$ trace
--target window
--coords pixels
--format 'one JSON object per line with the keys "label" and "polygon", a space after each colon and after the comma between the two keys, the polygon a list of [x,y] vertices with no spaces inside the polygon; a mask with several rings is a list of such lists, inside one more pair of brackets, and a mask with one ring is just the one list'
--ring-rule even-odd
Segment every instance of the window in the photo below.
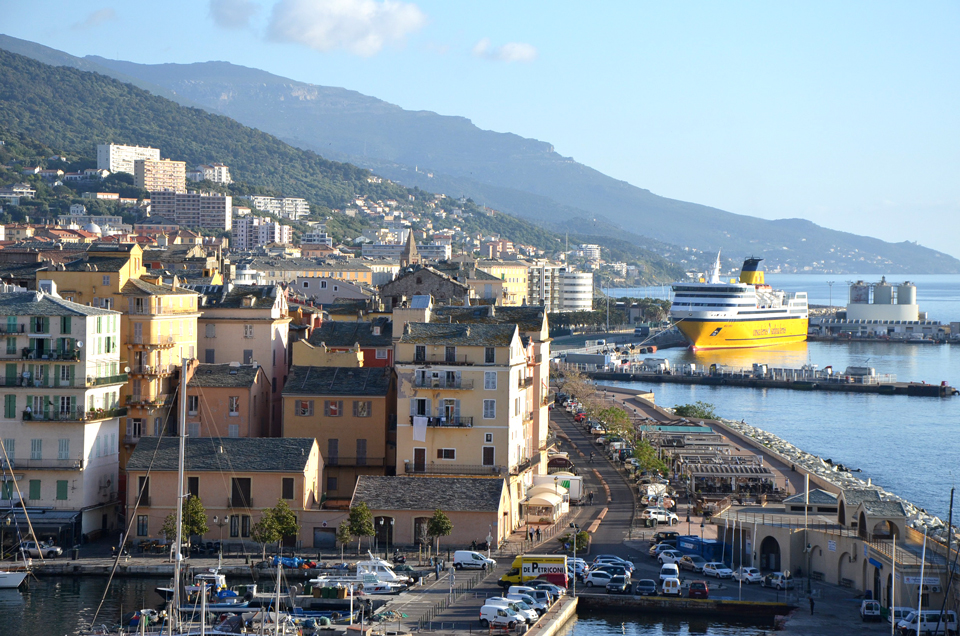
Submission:
{"label": "window", "polygon": [[493,441],[493,434],[491,433],[485,433],[484,440],[485,443],[492,443]]}
{"label": "window", "polygon": [[326,289],[327,287],[327,281],[320,281],[320,289]]}
{"label": "window", "polygon": [[282,491],[281,498],[283,499],[290,500],[294,499],[294,479],[291,477],[282,478]]}
{"label": "window", "polygon": [[140,504],[149,506],[150,504],[149,500],[150,496],[150,486],[149,477],[141,476],[138,479],[138,491],[140,498]]}
{"label": "window", "polygon": [[56,500],[64,500],[68,499],[68,480],[57,480],[56,485]]}
{"label": "window", "polygon": [[415,345],[415,362],[424,362],[426,359],[426,347],[423,345]]}
{"label": "window", "polygon": [[338,463],[339,449],[339,439],[328,439],[328,450],[326,458],[327,465],[334,465]]}
{"label": "window", "polygon": [[275,377],[273,378],[272,379],[272,393],[276,393],[277,391],[277,378]]}
{"label": "window", "polygon": [[63,460],[69,459],[69,452],[70,440],[67,438],[63,438],[58,440],[58,459]]}
{"label": "window", "polygon": [[4,417],[7,419],[14,419],[16,416],[16,395],[4,395]]}
{"label": "window", "polygon": [[456,460],[456,450],[451,448],[441,448],[437,450],[437,459],[448,460]]}
{"label": "window", "polygon": [[239,425],[235,424],[228,424],[228,437],[235,438],[239,438]]}
{"label": "window", "polygon": [[353,417],[370,417],[372,410],[372,401],[353,401]]}
{"label": "window", "polygon": [[314,404],[313,400],[296,400],[295,414],[298,416],[312,416],[314,411]]}
{"label": "window", "polygon": [[337,477],[332,477],[328,476],[326,484],[328,491],[336,491],[338,488],[338,481]]}
{"label": "window", "polygon": [[60,330],[62,335],[66,335],[71,334],[72,328],[72,321],[70,316],[62,316],[61,319],[61,323]]}
{"label": "window", "polygon": [[211,323],[205,324],[205,338],[216,338],[216,325]]}
{"label": "window", "polygon": [[497,390],[497,371],[484,371],[484,390]]}
{"label": "window", "polygon": [[105,287],[110,285],[110,276],[108,275],[103,275],[102,279],[102,283]]}
{"label": "window", "polygon": [[229,415],[234,416],[239,416],[239,396],[229,396]]}
{"label": "window", "polygon": [[253,350],[243,350],[243,364],[252,364]]}
{"label": "window", "polygon": [[495,466],[495,448],[491,446],[484,446],[482,449],[482,466]]}
{"label": "window", "polygon": [[31,500],[39,500],[41,497],[41,480],[29,480],[29,487],[28,498]]}
{"label": "window", "polygon": [[343,400],[324,400],[324,415],[328,417],[340,417],[343,412]]}
{"label": "window", "polygon": [[215,349],[205,349],[205,358],[204,363],[211,364],[215,363]]}
{"label": "window", "polygon": [[42,459],[42,439],[31,439],[31,460],[38,460]]}
{"label": "window", "polygon": [[190,496],[194,497],[199,498],[199,477],[195,476],[187,476],[187,491]]}
{"label": "window", "polygon": [[7,337],[6,342],[6,352],[8,355],[17,353],[17,337]]}
{"label": "window", "polygon": [[456,346],[446,346],[445,349],[445,362],[456,362]]}
{"label": "window", "polygon": [[490,364],[495,363],[495,347],[485,347],[485,363]]}
{"label": "window", "polygon": [[189,431],[187,433],[188,437],[196,438],[200,437],[200,422],[189,422],[187,426]]}
{"label": "window", "polygon": [[243,515],[241,518],[241,537],[250,537],[251,533],[251,517],[248,515]]}
{"label": "window", "polygon": [[431,399],[422,398],[411,399],[411,415],[418,416],[429,416],[431,408]]}
{"label": "window", "polygon": [[137,515],[137,536],[145,537],[149,537],[149,515]]}
{"label": "window", "polygon": [[156,417],[154,421],[154,426],[153,435],[157,437],[162,436],[164,431],[163,426],[162,420],[160,417]]}
{"label": "window", "polygon": [[483,399],[483,419],[496,419],[496,400],[488,399]]}
{"label": "window", "polygon": [[198,411],[199,396],[195,395],[188,395],[188,412],[191,414],[196,414]]}
{"label": "window", "polygon": [[230,537],[234,538],[239,537],[239,515],[230,515]]}
{"label": "window", "polygon": [[254,338],[254,332],[253,325],[249,324],[244,324],[244,338]]}
{"label": "window", "polygon": [[2,483],[2,488],[0,488],[0,499],[9,500],[13,498],[13,481],[7,481]]}
{"label": "window", "polygon": [[388,350],[384,348],[378,348],[376,351],[376,359],[388,359]]}
{"label": "window", "polygon": [[366,465],[367,451],[367,439],[356,439],[356,461],[358,466]]}

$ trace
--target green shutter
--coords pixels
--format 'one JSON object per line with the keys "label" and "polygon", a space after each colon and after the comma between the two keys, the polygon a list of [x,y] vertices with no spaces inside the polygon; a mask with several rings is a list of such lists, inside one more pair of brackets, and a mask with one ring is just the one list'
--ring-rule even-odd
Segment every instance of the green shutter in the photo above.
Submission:
{"label": "green shutter", "polygon": [[29,493],[28,498],[32,500],[39,500],[41,497],[41,480],[29,480]]}
{"label": "green shutter", "polygon": [[70,387],[75,386],[75,377],[76,365],[69,365],[69,383]]}
{"label": "green shutter", "polygon": [[9,355],[13,355],[17,354],[17,341],[16,337],[6,337],[6,353]]}
{"label": "green shutter", "polygon": [[5,369],[5,378],[6,386],[16,386],[17,382],[17,365],[14,363],[7,363]]}
{"label": "green shutter", "polygon": [[9,500],[13,498],[13,481],[7,481],[2,483],[2,494],[0,494],[0,499]]}
{"label": "green shutter", "polygon": [[50,333],[50,321],[49,317],[42,317],[42,332],[40,333]]}
{"label": "green shutter", "polygon": [[56,385],[55,377],[49,372],[52,370],[52,365],[44,365],[45,379],[45,386],[52,387]]}
{"label": "green shutter", "polygon": [[72,331],[72,326],[71,322],[72,318],[68,316],[63,317],[63,322],[61,330],[61,334],[70,334]]}
{"label": "green shutter", "polygon": [[16,415],[16,395],[12,394],[8,394],[4,396],[4,417],[7,419],[15,419]]}
{"label": "green shutter", "polygon": [[57,492],[56,496],[57,500],[66,500],[68,497],[68,480],[57,480]]}

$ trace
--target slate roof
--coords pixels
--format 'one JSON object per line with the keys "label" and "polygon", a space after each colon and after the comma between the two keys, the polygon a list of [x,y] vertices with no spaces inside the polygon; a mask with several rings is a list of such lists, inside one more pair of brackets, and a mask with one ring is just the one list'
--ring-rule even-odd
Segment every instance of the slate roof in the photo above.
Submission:
{"label": "slate roof", "polygon": [[115,315],[119,312],[74,303],[63,299],[33,291],[23,292],[0,293],[0,315],[19,316],[84,316]]}
{"label": "slate roof", "polygon": [[84,272],[84,271],[115,272],[119,272],[130,260],[129,256],[109,257],[91,256],[89,257],[76,260],[63,264],[61,271]]}
{"label": "slate roof", "polygon": [[431,344],[449,346],[508,346],[517,330],[517,324],[469,324],[447,323],[407,323],[404,334],[400,338],[400,343],[413,344]]}
{"label": "slate roof", "polygon": [[357,396],[387,396],[392,380],[392,369],[387,367],[372,367],[350,368],[303,366],[293,366],[282,391],[282,395],[334,395]]}
{"label": "slate roof", "polygon": [[175,295],[192,294],[196,296],[197,292],[181,285],[175,289],[170,285],[157,285],[135,278],[130,278],[124,285],[119,292],[124,295]]}
{"label": "slate roof", "polygon": [[451,320],[456,323],[507,324],[517,324],[521,331],[541,331],[544,317],[544,308],[540,306],[508,307],[489,305],[484,306],[441,306],[434,309],[433,313],[437,322],[441,321],[445,322]]}
{"label": "slate roof", "polygon": [[[185,471],[258,472],[300,473],[304,470],[312,448],[316,443],[315,438],[201,438],[186,438],[185,453]],[[178,447],[179,441],[177,437],[141,437],[127,463],[127,470],[177,471],[178,467]]]}
{"label": "slate roof", "polygon": [[872,489],[846,489],[841,493],[846,507],[851,510],[857,507],[863,501],[867,500],[880,501],[879,491]]}
{"label": "slate roof", "polygon": [[[809,492],[809,500],[810,504],[819,505],[836,505],[838,500],[838,496],[832,493],[819,489],[814,489]],[[797,504],[804,505],[806,498],[805,493],[801,492],[793,496],[784,499],[783,503],[788,504]]]}
{"label": "slate roof", "polygon": [[260,369],[259,365],[248,365],[232,366],[228,364],[209,364],[201,363],[188,383],[188,387],[239,387],[248,388],[253,384]]}
{"label": "slate roof", "polygon": [[489,273],[479,269],[474,265],[455,262],[443,262],[432,265],[433,268],[457,280],[461,275],[467,280],[496,281],[503,282],[503,280]]}
{"label": "slate roof", "polygon": [[504,484],[502,479],[475,477],[410,477],[400,476],[392,477],[361,475],[358,480],[350,506],[363,502],[372,510],[395,510],[432,511],[439,508],[446,512],[498,512]]}
{"label": "slate roof", "polygon": [[[206,309],[271,309],[277,301],[278,290],[277,286],[272,284],[264,285],[212,285],[186,284],[185,286],[195,290],[202,296],[201,306]],[[244,306],[244,298],[253,298],[252,305]]]}
{"label": "slate roof", "polygon": [[863,509],[866,514],[872,517],[892,518],[897,517],[906,517],[907,513],[903,505],[900,501],[878,501],[868,500],[863,502]]}
{"label": "slate roof", "polygon": [[[321,342],[330,347],[352,347],[358,343],[363,347],[392,347],[392,327],[389,320],[379,320],[375,323],[365,322],[353,322],[331,321],[324,322],[320,327],[312,332],[309,339],[311,345],[318,346]],[[380,326],[380,335],[375,335],[372,330],[376,323]]]}

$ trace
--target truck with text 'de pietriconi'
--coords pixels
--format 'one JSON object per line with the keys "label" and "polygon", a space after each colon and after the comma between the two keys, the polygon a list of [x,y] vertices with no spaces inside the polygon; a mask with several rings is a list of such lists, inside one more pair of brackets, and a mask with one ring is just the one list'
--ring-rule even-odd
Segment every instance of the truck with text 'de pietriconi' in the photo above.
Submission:
{"label": "truck with text 'de pietriconi'", "polygon": [[514,585],[519,585],[533,580],[538,579],[563,587],[568,587],[567,564],[567,557],[563,555],[524,554],[516,557],[510,570],[499,579],[498,584],[504,588]]}

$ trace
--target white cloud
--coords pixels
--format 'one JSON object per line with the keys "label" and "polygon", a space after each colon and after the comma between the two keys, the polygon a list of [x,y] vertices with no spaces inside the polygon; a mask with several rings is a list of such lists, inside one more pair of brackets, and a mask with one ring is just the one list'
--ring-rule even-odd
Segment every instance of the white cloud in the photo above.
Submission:
{"label": "white cloud", "polygon": [[228,29],[243,29],[249,27],[251,18],[259,11],[260,6],[250,0],[210,0],[209,7],[210,16],[217,26]]}
{"label": "white cloud", "polygon": [[116,19],[116,11],[112,8],[103,8],[89,14],[85,20],[76,23],[71,26],[75,30],[83,30],[95,27],[105,22]]}
{"label": "white cloud", "polygon": [[532,62],[537,58],[538,54],[537,49],[532,45],[527,43],[511,42],[498,47],[492,47],[491,42],[489,38],[481,38],[473,48],[473,54],[478,57],[490,60],[508,62],[520,62],[527,63]]}
{"label": "white cloud", "polygon": [[391,0],[280,0],[273,9],[268,30],[269,38],[276,41],[300,43],[319,51],[342,49],[361,56],[367,57],[377,54],[386,44],[402,42],[407,35],[420,29],[426,23],[426,15],[414,4]]}

